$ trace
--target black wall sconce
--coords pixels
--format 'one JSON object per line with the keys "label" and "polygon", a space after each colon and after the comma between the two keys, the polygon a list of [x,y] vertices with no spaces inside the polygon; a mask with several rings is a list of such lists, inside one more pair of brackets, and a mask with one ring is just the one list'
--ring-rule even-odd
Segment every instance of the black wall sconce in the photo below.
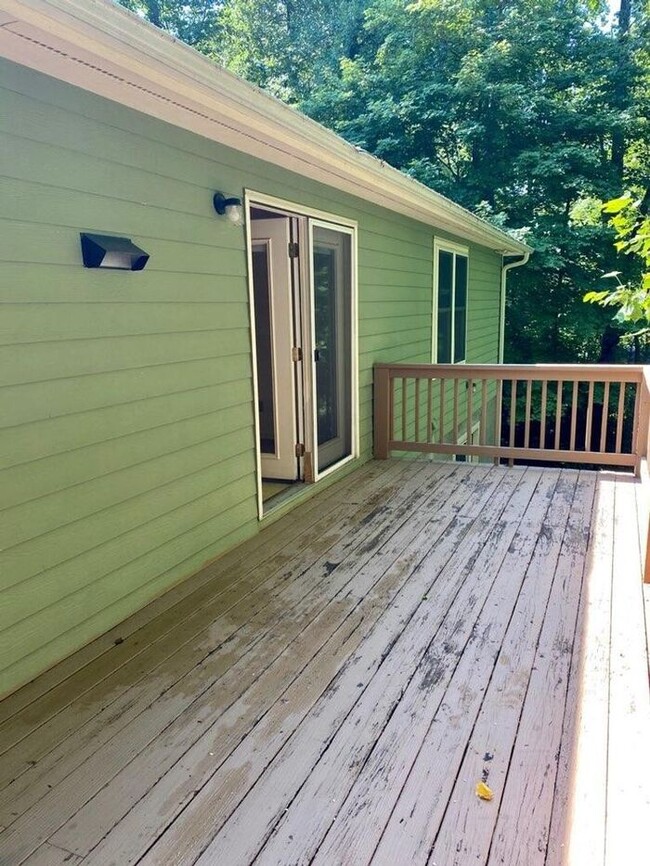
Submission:
{"label": "black wall sconce", "polygon": [[134,244],[130,239],[122,237],[81,233],[80,235],[83,261],[85,267],[92,268],[117,269],[135,271],[143,270],[149,259],[149,254]]}
{"label": "black wall sconce", "polygon": [[242,200],[237,197],[228,197],[220,192],[216,192],[213,197],[213,203],[215,211],[220,215],[225,217],[234,225],[243,225],[243,213]]}

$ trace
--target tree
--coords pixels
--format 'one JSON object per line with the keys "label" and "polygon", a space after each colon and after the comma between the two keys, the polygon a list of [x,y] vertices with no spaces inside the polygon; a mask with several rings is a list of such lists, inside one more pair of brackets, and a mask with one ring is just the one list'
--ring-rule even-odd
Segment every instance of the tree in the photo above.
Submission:
{"label": "tree", "polygon": [[229,68],[248,80],[276,94],[288,102],[296,104],[301,102],[305,94],[321,86],[324,80],[336,71],[341,60],[355,55],[357,36],[361,27],[363,10],[368,0],[227,0],[222,17],[223,33],[222,61]]}
{"label": "tree", "polygon": [[584,297],[585,302],[596,303],[604,307],[612,306],[619,307],[615,317],[620,323],[643,324],[650,327],[650,186],[641,198],[634,199],[630,193],[609,201],[602,207],[603,213],[612,215],[608,222],[614,230],[617,239],[615,245],[618,252],[636,259],[639,266],[636,274],[629,280],[623,280],[621,271],[613,271],[603,276],[616,280],[616,288],[600,291],[590,291]]}
{"label": "tree", "polygon": [[527,228],[527,240],[537,250],[527,267],[513,273],[508,313],[509,361],[578,361],[611,359],[617,336],[604,310],[583,307],[581,297],[602,271],[611,267],[613,257],[603,222],[582,219],[585,203],[609,198],[619,186],[621,145],[625,156],[644,139],[644,118],[640,100],[644,19],[639,8],[630,10],[623,37],[603,27],[604,4],[569,0],[459,0],[453,3],[443,0],[375,0],[368,6],[357,56],[342,63],[338,80],[304,98],[301,107],[343,136],[505,228]]}
{"label": "tree", "polygon": [[118,0],[122,5],[162,29],[166,30],[182,41],[209,55],[214,57],[221,32],[221,16],[224,5],[228,0],[164,0]]}

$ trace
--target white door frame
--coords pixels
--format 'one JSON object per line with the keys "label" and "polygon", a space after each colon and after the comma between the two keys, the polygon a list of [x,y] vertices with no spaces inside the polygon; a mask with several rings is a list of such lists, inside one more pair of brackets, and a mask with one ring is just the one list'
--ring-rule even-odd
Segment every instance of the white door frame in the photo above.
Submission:
{"label": "white door frame", "polygon": [[[314,454],[314,472],[315,480],[326,476],[331,470],[335,470],[354,457],[356,447],[354,441],[357,429],[354,405],[355,401],[354,396],[356,391],[355,360],[350,359],[349,385],[350,395],[351,454],[338,461],[321,472],[318,471],[317,419],[317,403],[315,361],[312,361],[312,389],[311,393]],[[350,266],[352,274],[356,274],[356,263],[354,247],[355,229],[320,219],[310,219],[308,224],[309,238],[309,263],[313,262],[314,246],[314,228],[318,227],[349,236],[350,240]],[[356,312],[355,298],[357,293],[351,285],[351,307],[350,312],[351,342],[352,354],[356,360],[357,357]],[[310,314],[311,332],[312,360],[314,355],[313,350],[315,344],[315,315]],[[310,266],[310,299],[315,297],[314,270]],[[354,279],[351,274],[351,284]]]}
{"label": "white door frame", "polygon": [[357,457],[359,453],[358,358],[358,223],[354,220],[247,189],[245,193],[246,233],[251,345],[257,496],[258,500],[258,518],[263,520],[262,473],[259,443],[260,431],[258,410],[259,391],[257,377],[257,359],[252,272],[251,209],[257,206],[270,208],[290,217],[302,217],[303,243],[307,241],[307,255],[300,255],[298,264],[301,298],[305,314],[303,318],[303,355],[312,359],[312,363],[303,364],[304,390],[315,408],[315,381],[313,356],[314,334],[314,319],[311,299],[314,293],[312,260],[313,254],[313,233],[309,225],[312,221],[327,228],[349,234],[351,241],[351,299],[351,359],[350,367],[351,405],[350,409],[351,439],[351,453],[322,472],[318,472],[315,417],[315,412],[305,412],[304,436],[306,449],[311,449],[313,465],[312,470],[314,483],[326,477]]}
{"label": "white door frame", "polygon": [[[251,222],[250,238],[251,248],[262,245],[267,253],[271,358],[271,384],[273,396],[273,431],[274,453],[260,452],[260,463],[265,478],[294,481],[298,478],[298,458],[295,452],[295,445],[298,440],[297,409],[293,395],[296,391],[296,379],[299,373],[291,356],[291,346],[295,343],[293,331],[293,300],[291,266],[287,253],[290,236],[290,223],[288,218],[279,215],[277,220],[271,219]],[[285,389],[277,387],[277,382],[291,381],[291,388],[288,394]],[[285,255],[276,255],[278,246]],[[258,418],[260,411],[258,401],[257,406]]]}

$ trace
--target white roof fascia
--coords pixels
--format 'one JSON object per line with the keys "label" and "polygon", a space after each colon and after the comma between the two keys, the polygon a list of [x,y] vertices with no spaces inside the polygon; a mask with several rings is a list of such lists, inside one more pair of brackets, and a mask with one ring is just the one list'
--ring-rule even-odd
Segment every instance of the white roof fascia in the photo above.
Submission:
{"label": "white roof fascia", "polygon": [[506,255],[521,255],[531,248],[369,154],[355,148],[339,136],[219,66],[201,54],[109,0],[0,0],[0,53],[11,60],[170,123],[447,232],[488,247]]}

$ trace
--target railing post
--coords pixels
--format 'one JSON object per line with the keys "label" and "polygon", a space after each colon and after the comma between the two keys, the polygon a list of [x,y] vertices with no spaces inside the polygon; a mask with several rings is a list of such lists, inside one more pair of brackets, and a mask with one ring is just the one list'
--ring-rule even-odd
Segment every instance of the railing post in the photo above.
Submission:
{"label": "railing post", "polygon": [[392,385],[389,368],[376,366],[374,370],[374,459],[386,459],[390,456],[389,449],[389,444],[391,429],[391,397],[390,393]]}
{"label": "railing post", "polygon": [[634,451],[636,459],[635,466],[635,476],[640,478],[641,461],[648,458],[648,445],[650,441],[650,371],[646,368],[642,374],[637,389],[637,409],[633,434]]}

